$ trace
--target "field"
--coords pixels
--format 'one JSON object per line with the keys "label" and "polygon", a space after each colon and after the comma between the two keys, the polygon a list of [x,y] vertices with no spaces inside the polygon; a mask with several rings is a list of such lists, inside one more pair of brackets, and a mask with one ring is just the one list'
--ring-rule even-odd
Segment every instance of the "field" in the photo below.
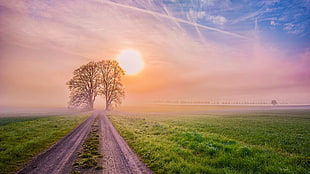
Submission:
{"label": "field", "polygon": [[0,173],[14,173],[29,161],[33,157],[44,150],[51,145],[66,135],[74,128],[78,125],[90,115],[88,112],[83,114],[76,115],[54,116],[39,115],[37,116],[21,116],[17,117],[18,113],[13,118],[12,116],[8,117],[2,116],[0,120]]}
{"label": "field", "polygon": [[[171,109],[166,105],[163,110],[161,107],[156,111],[149,108],[134,114],[134,108],[123,108],[121,112],[110,113],[109,117],[121,134],[149,167],[156,173],[309,173],[310,165],[310,111],[309,107],[301,108],[283,108],[279,107],[259,108],[225,108],[222,110],[217,106],[212,109],[211,105],[205,108],[206,112],[193,112],[192,106],[186,106],[185,109],[180,106],[175,106]],[[177,108],[183,108],[180,110],[171,111]],[[127,109],[131,112],[123,112]]]}

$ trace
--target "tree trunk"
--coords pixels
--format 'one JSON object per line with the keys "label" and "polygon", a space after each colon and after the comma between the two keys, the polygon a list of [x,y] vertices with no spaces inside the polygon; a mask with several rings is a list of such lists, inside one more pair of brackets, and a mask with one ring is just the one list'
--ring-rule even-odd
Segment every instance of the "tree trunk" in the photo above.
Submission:
{"label": "tree trunk", "polygon": [[93,110],[93,102],[91,102],[89,106],[89,109],[92,110]]}
{"label": "tree trunk", "polygon": [[107,99],[106,100],[106,106],[105,110],[110,110],[110,105]]}
{"label": "tree trunk", "polygon": [[89,107],[88,105],[89,109],[89,110],[93,110],[93,107],[94,103],[92,99],[93,98],[92,95],[90,95],[89,100]]}

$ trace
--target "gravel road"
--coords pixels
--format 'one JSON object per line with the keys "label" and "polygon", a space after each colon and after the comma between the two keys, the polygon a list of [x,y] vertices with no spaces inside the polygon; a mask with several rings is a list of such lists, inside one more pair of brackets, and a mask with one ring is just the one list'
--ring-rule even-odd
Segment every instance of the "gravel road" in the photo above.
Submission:
{"label": "gravel road", "polygon": [[118,174],[147,174],[152,173],[133,151],[128,145],[125,140],[121,137],[106,115],[103,110],[100,114],[99,124],[101,137],[102,137],[101,150],[104,156],[104,168],[103,173]]}
{"label": "gravel road", "polygon": [[24,168],[16,173],[21,174],[65,174],[69,173],[72,167],[72,164],[76,156],[77,152],[81,146],[88,134],[90,130],[92,124],[98,112],[94,112],[90,117],[81,124],[69,134],[57,143],[52,146],[47,150],[36,157]]}
{"label": "gravel road", "polygon": [[72,164],[77,154],[77,152],[86,138],[97,115],[99,114],[100,149],[100,150],[104,156],[102,173],[117,174],[148,174],[152,173],[133,151],[119,134],[106,115],[104,111],[98,112],[95,112],[86,120],[64,138],[36,157],[24,168],[17,172],[17,174],[69,174],[72,168]]}

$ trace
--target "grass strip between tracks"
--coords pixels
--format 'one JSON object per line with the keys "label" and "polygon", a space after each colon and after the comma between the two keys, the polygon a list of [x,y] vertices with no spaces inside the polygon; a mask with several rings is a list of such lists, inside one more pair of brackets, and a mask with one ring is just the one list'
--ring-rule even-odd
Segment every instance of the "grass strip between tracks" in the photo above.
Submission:
{"label": "grass strip between tracks", "polygon": [[73,164],[74,170],[70,173],[74,174],[85,173],[91,172],[92,174],[94,170],[99,170],[103,169],[102,166],[98,165],[99,158],[102,158],[103,156],[99,151],[99,132],[98,119],[98,115],[92,125],[90,133],[89,133],[87,138],[83,144],[82,147],[78,153],[78,154],[77,158]]}

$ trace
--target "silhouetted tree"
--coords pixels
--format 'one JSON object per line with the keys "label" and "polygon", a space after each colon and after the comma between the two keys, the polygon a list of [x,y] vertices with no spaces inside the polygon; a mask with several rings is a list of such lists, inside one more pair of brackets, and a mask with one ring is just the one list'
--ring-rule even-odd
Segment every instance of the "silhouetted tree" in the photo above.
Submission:
{"label": "silhouetted tree", "polygon": [[124,99],[125,94],[123,84],[121,83],[121,79],[124,74],[125,74],[124,70],[120,67],[117,61],[113,60],[105,60],[98,62],[99,74],[100,74],[99,78],[100,83],[99,88],[100,95],[103,95],[105,98],[106,106],[106,110],[109,110],[112,104],[113,103],[117,105],[121,104],[122,100],[123,97]]}
{"label": "silhouetted tree", "polygon": [[277,101],[276,100],[272,100],[271,103],[271,104],[276,105],[277,103]]}
{"label": "silhouetted tree", "polygon": [[93,62],[89,62],[88,64],[80,66],[80,67],[73,72],[73,78],[69,81],[67,83],[68,86],[70,91],[70,96],[69,107],[78,108],[76,107],[81,107],[89,109],[93,109],[95,99],[98,94],[99,90],[99,74],[100,72],[97,63]]}

